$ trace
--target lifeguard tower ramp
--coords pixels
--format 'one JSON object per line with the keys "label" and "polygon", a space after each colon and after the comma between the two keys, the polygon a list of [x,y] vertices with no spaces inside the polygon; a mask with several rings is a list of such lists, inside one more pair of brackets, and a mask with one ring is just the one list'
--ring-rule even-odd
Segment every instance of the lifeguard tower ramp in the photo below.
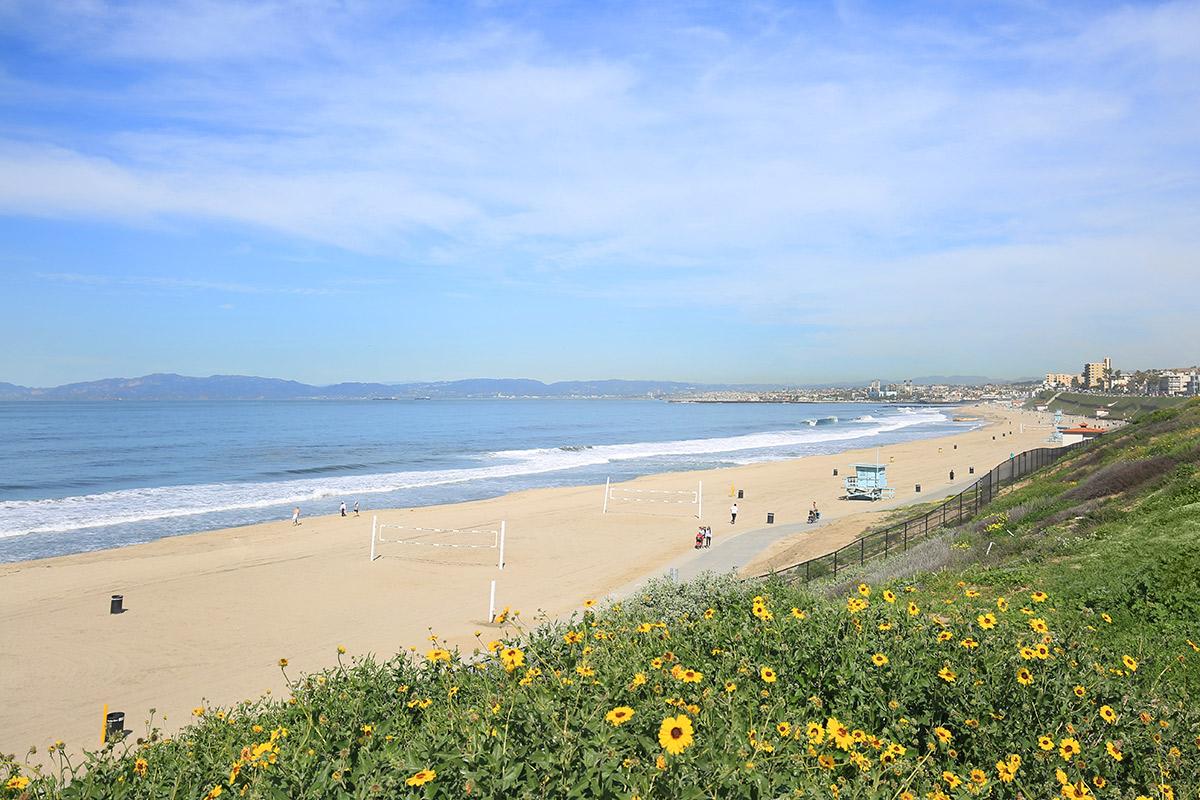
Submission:
{"label": "lifeguard tower ramp", "polygon": [[844,479],[845,497],[849,500],[872,500],[889,499],[895,497],[895,489],[888,486],[885,464],[853,464],[855,474]]}

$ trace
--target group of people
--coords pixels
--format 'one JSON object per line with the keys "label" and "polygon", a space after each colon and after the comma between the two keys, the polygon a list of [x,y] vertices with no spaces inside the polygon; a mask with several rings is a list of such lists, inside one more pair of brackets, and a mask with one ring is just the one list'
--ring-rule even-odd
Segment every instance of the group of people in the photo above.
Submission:
{"label": "group of people", "polygon": [[712,532],[710,527],[706,526],[701,526],[698,530],[695,539],[695,549],[707,548],[711,546],[712,538]]}
{"label": "group of people", "polygon": [[[301,510],[299,506],[295,506],[292,512],[292,525],[297,526],[301,524],[300,520]],[[347,504],[342,500],[339,510],[341,517],[348,517],[348,512]],[[360,516],[360,504],[357,499],[353,504],[352,510],[355,517]]]}

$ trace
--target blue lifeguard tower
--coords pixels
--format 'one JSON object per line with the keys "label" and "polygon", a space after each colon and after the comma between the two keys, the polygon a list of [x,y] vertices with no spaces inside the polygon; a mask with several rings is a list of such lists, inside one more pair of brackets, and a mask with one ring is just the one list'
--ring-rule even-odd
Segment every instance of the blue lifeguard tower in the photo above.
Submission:
{"label": "blue lifeguard tower", "polygon": [[855,475],[846,477],[844,483],[847,500],[860,499],[870,500],[889,499],[895,497],[895,489],[887,485],[886,464],[873,463],[875,464],[854,464]]}

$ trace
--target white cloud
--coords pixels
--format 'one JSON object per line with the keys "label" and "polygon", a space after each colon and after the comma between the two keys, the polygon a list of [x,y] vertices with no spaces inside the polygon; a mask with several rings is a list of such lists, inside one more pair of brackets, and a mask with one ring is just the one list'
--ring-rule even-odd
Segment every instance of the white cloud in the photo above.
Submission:
{"label": "white cloud", "polygon": [[21,3],[0,14],[49,54],[76,50],[84,63],[122,71],[149,64],[134,80],[101,79],[88,88],[42,84],[33,101],[50,109],[67,94],[97,126],[44,122],[36,135],[6,125],[0,145],[0,211],[9,214],[108,218],[140,224],[198,219],[230,222],[360,252],[494,274],[565,294],[636,298],[636,303],[714,304],[767,315],[800,308],[813,323],[832,328],[885,319],[897,301],[938,303],[954,311],[984,285],[997,310],[981,312],[999,326],[1019,304],[1049,310],[1081,279],[1120,282],[1124,263],[1146,264],[1135,283],[1062,315],[1087,314],[1116,297],[1148,304],[1196,299],[1196,288],[1171,282],[1200,252],[1190,227],[1200,201],[1200,61],[1200,2],[1123,7],[1107,13],[1031,12],[990,25],[952,20],[883,20],[850,3],[819,26],[793,9],[768,7],[727,24],[675,10],[634,18],[596,38],[510,17],[423,24],[403,8],[331,3],[229,5],[208,1],[147,6],[86,3],[35,12]]}

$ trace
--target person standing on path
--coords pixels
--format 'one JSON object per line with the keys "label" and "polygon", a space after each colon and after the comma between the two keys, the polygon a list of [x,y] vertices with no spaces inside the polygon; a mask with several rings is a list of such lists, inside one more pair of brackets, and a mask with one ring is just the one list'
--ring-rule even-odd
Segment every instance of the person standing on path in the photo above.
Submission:
{"label": "person standing on path", "polygon": [[297,526],[301,524],[299,520],[300,516],[300,507],[296,506],[293,510],[292,517],[292,522],[293,526]]}
{"label": "person standing on path", "polygon": [[340,517],[347,517],[347,509],[346,505],[343,500],[340,505]]}
{"label": "person standing on path", "polygon": [[711,548],[712,538],[712,534],[711,527],[705,525],[704,529],[704,548]]}
{"label": "person standing on path", "polygon": [[358,500],[356,500],[353,506],[353,510],[355,517],[359,516],[360,512],[360,505]]}
{"label": "person standing on path", "polygon": [[735,524],[737,515],[739,510],[736,501],[731,506],[730,511],[731,517],[730,524]]}

